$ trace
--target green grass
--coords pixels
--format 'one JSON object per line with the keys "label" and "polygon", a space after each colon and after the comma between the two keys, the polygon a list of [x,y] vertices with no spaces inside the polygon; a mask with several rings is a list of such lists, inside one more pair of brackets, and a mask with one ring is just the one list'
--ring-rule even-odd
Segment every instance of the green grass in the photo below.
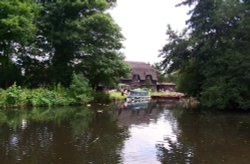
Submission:
{"label": "green grass", "polygon": [[122,96],[121,92],[119,92],[115,91],[117,92],[111,92],[109,93],[111,101],[112,100],[123,100],[127,97],[124,95]]}

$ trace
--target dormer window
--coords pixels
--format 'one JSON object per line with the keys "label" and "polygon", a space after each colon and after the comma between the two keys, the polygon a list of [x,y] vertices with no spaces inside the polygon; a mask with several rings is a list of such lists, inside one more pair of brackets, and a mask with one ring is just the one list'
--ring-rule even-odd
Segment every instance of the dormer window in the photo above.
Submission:
{"label": "dormer window", "polygon": [[139,81],[139,75],[138,74],[134,74],[133,77],[133,81]]}
{"label": "dormer window", "polygon": [[146,75],[146,80],[152,80],[152,76],[150,75]]}

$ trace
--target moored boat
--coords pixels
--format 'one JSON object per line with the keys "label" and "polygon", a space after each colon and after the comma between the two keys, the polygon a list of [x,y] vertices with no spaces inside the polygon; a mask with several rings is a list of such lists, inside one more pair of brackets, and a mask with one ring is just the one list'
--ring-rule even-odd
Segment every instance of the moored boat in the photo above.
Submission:
{"label": "moored boat", "polygon": [[149,101],[151,98],[151,96],[150,96],[148,91],[139,89],[134,89],[136,90],[131,90],[130,89],[129,94],[126,99],[126,102],[134,102]]}

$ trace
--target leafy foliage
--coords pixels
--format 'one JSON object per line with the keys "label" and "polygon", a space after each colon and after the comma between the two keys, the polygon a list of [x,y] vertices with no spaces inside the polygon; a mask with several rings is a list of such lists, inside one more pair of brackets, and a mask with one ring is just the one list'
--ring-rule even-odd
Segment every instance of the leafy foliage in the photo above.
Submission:
{"label": "leafy foliage", "polygon": [[115,53],[111,53],[109,54],[98,54],[96,58],[91,57],[87,58],[83,66],[83,70],[85,70],[85,76],[89,79],[91,86],[92,84],[93,89],[96,89],[98,85],[103,86],[115,86],[118,82],[120,78],[124,76],[128,73],[130,69],[128,65],[123,61],[123,57],[120,53],[120,55],[116,55]]}
{"label": "leafy foliage", "polygon": [[[117,78],[122,75],[118,74],[114,74],[113,72],[119,72],[123,71],[123,62],[118,51],[121,47],[121,42],[122,36],[120,32],[120,28],[116,25],[110,15],[104,12],[112,6],[115,1],[96,0],[96,1],[89,0],[85,1],[73,1],[64,0],[60,1],[52,1],[47,3],[43,3],[43,10],[39,18],[39,24],[40,34],[45,38],[46,42],[41,42],[44,47],[52,46],[50,53],[49,64],[49,71],[52,83],[57,83],[59,82],[65,86],[69,85],[72,79],[72,74],[74,71],[83,73],[89,80],[92,86],[99,84],[101,80],[99,76],[106,77],[113,77]],[[110,58],[115,64],[116,65],[110,63]]]}
{"label": "leafy foliage", "polygon": [[72,88],[67,89],[63,87],[59,84],[54,88],[52,89],[45,88],[27,89],[21,88],[21,87],[14,84],[5,90],[0,90],[0,107],[4,108],[21,107],[27,106],[40,107],[63,106],[70,105],[74,105],[85,104],[93,99],[91,89],[88,85],[88,81],[81,75],[75,75],[74,73],[73,81],[71,87]]}
{"label": "leafy foliage", "polygon": [[21,77],[20,79],[21,73],[20,69],[16,66],[13,59],[16,59],[18,54],[17,52],[20,51],[21,47],[28,45],[28,42],[31,42],[35,33],[37,28],[34,23],[34,19],[36,15],[39,10],[39,6],[32,1],[26,0],[27,1],[13,0],[1,0],[0,3],[0,71],[1,75],[0,80],[0,87],[7,87],[11,85],[16,81],[21,82]]}
{"label": "leafy foliage", "polygon": [[6,88],[12,85],[16,81],[18,85],[23,85],[29,87],[47,87],[59,84],[59,83],[65,87],[69,87],[72,81],[73,72],[83,73],[92,87],[94,88],[99,85],[106,86],[115,85],[118,79],[123,76],[128,72],[128,68],[124,61],[124,57],[119,51],[122,46],[121,42],[123,38],[119,27],[108,13],[107,10],[115,6],[116,0],[79,0],[75,1],[63,0],[40,0],[36,1],[30,0],[4,0],[0,2],[0,71],[1,75],[0,80],[0,87]]}
{"label": "leafy foliage", "polygon": [[14,105],[21,104],[24,100],[23,101],[23,96],[21,95],[22,91],[20,87],[19,87],[15,84],[12,85],[12,86],[7,89],[4,93],[4,96],[3,101],[5,101],[7,105]]}
{"label": "leafy foliage", "polygon": [[92,100],[92,91],[90,87],[89,86],[88,80],[81,74],[75,74],[74,72],[72,83],[70,87],[70,91],[72,92],[73,97],[77,103],[84,104]]}
{"label": "leafy foliage", "polygon": [[167,74],[164,70],[159,63],[155,63],[153,66],[153,67],[156,72],[158,80],[158,82],[165,82],[169,79],[167,79]]}
{"label": "leafy foliage", "polygon": [[6,55],[8,54],[8,49],[10,49],[12,43],[21,43],[19,44],[27,43],[28,40],[32,38],[35,30],[36,30],[36,26],[34,24],[33,20],[37,11],[38,8],[34,2],[28,0],[24,1],[16,0],[1,0],[0,5],[0,43],[1,47],[0,50],[3,51],[3,54]]}
{"label": "leafy foliage", "polygon": [[196,0],[188,0],[181,3],[190,5],[195,4],[194,8],[191,12],[191,17],[188,22],[189,24],[189,33],[184,32],[185,35],[179,35],[169,28],[168,31],[169,42],[162,50],[162,56],[164,57],[163,64],[168,70],[170,72],[179,71],[179,83],[181,90],[182,90],[191,95],[199,97],[203,106],[210,108],[225,109],[250,109],[249,92],[250,87],[249,85],[250,75],[249,67],[250,59],[248,55],[250,51],[249,46],[249,26],[249,13],[250,5],[248,1],[236,1],[232,0],[228,1],[219,0],[206,0],[202,1]]}

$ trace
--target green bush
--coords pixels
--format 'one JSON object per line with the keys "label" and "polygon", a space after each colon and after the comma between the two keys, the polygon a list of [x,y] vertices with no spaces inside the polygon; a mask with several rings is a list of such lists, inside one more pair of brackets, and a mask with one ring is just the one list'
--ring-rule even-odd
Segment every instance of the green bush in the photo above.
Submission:
{"label": "green bush", "polygon": [[4,91],[2,96],[3,100],[3,105],[8,107],[11,106],[20,106],[25,104],[26,102],[26,96],[22,89],[21,88],[21,87],[16,85],[16,83],[13,84],[13,85],[8,88]]}
{"label": "green bush", "polygon": [[60,87],[60,89],[49,90],[45,88],[40,88],[32,90],[30,96],[30,102],[32,106],[64,106],[74,104],[75,101],[74,100],[70,95],[68,90],[62,87]]}
{"label": "green bush", "polygon": [[55,88],[50,89],[46,88],[28,89],[22,89],[19,85],[18,87],[15,83],[10,87],[5,90],[0,90],[0,107],[6,108],[7,107],[15,107],[34,106],[32,107],[44,106],[48,107],[53,106],[61,106],[81,104],[85,104],[93,99],[93,93],[88,83],[88,80],[81,74],[73,74],[73,79],[72,84],[69,89],[63,87],[59,84],[54,87]]}
{"label": "green bush", "polygon": [[55,92],[53,91],[51,91],[45,88],[37,88],[39,89],[35,89],[30,92],[29,98],[31,105],[36,107],[37,106],[50,106],[54,105],[55,97]]}
{"label": "green bush", "polygon": [[55,98],[54,105],[61,106],[65,106],[70,105],[74,103],[74,101],[73,97],[69,94],[69,90],[61,86],[61,84],[58,84],[54,89],[54,90],[56,93]]}
{"label": "green bush", "polygon": [[4,100],[5,98],[5,90],[0,89],[0,107],[4,106],[5,102]]}
{"label": "green bush", "polygon": [[104,92],[95,92],[94,95],[94,101],[96,102],[103,103],[107,103],[111,102],[111,99],[109,94]]}
{"label": "green bush", "polygon": [[90,88],[88,80],[81,74],[75,74],[74,72],[72,83],[70,87],[70,91],[72,95],[72,96],[75,100],[75,103],[84,104],[85,104],[93,99],[93,93],[91,88]]}

